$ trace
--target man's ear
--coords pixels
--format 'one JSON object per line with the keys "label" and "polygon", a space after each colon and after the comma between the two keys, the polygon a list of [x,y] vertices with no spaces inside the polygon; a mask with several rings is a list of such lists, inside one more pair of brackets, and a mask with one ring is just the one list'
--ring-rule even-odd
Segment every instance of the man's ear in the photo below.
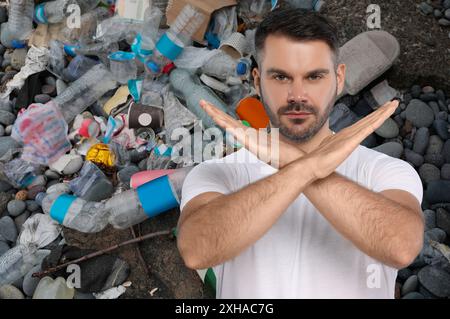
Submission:
{"label": "man's ear", "polygon": [[346,65],[344,64],[339,64],[337,68],[337,86],[338,92],[337,90],[337,95],[340,95],[344,89],[345,83]]}
{"label": "man's ear", "polygon": [[252,71],[252,75],[254,80],[254,84],[256,91],[259,97],[260,95],[261,97],[260,92],[260,85],[261,79],[260,75],[259,70],[258,68],[254,68]]}

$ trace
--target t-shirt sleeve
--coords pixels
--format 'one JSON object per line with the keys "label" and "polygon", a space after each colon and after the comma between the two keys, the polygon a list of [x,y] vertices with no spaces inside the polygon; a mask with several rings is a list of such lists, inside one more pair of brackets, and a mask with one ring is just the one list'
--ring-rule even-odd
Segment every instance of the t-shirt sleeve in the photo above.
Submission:
{"label": "t-shirt sleeve", "polygon": [[213,163],[203,162],[191,170],[184,181],[182,189],[182,196],[180,204],[180,212],[187,203],[193,198],[205,192],[216,192],[224,194],[229,194],[235,190],[236,176],[235,168],[233,165],[224,163]]}
{"label": "t-shirt sleeve", "polygon": [[397,189],[406,191],[410,193],[415,196],[421,205],[423,196],[423,188],[421,179],[416,171],[408,162],[395,158],[387,156],[383,156],[375,161],[371,176],[371,189],[376,192],[392,189]]}

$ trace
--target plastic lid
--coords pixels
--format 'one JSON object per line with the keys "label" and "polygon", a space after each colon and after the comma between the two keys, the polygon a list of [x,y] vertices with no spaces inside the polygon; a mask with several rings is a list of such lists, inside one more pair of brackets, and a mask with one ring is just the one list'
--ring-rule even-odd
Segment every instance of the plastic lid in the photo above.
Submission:
{"label": "plastic lid", "polygon": [[159,73],[160,71],[160,69],[158,65],[153,61],[149,61],[147,64],[148,67],[151,71],[155,73]]}
{"label": "plastic lid", "polygon": [[71,45],[64,45],[64,50],[66,54],[72,57],[75,57],[76,55],[75,49],[79,48],[79,46]]}
{"label": "plastic lid", "polygon": [[13,40],[12,39],[11,44],[14,49],[17,49],[26,48],[27,46],[25,42],[26,41],[17,40]]}
{"label": "plastic lid", "polygon": [[244,75],[246,74],[248,69],[247,64],[243,62],[239,62],[236,67],[236,71],[238,75]]}
{"label": "plastic lid", "polygon": [[134,59],[136,56],[136,54],[132,52],[131,52],[118,51],[114,52],[109,55],[109,59],[116,61],[126,61]]}

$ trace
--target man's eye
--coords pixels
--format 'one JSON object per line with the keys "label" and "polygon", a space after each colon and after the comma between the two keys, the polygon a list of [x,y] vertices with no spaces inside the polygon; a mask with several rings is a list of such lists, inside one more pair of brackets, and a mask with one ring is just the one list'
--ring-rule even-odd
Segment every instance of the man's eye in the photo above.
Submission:
{"label": "man's eye", "polygon": [[283,75],[275,75],[274,78],[275,80],[280,81],[286,81],[287,79],[287,77]]}
{"label": "man's eye", "polygon": [[313,80],[318,80],[323,78],[323,75],[313,75],[309,76],[309,79],[315,81]]}

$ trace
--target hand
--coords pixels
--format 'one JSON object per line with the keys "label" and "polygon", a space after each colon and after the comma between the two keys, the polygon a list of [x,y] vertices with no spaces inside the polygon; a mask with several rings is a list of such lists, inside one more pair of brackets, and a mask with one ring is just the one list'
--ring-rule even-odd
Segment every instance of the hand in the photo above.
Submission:
{"label": "hand", "polygon": [[[214,121],[218,125],[234,136],[237,141],[256,156],[262,161],[276,168],[281,168],[305,155],[306,153],[292,145],[281,141],[279,138],[273,139],[271,134],[267,133],[265,129],[258,130],[244,125],[239,121],[233,118],[216,107],[207,101],[201,100],[200,105]],[[276,142],[277,145],[272,145],[272,142]],[[278,149],[275,147],[278,145]]]}
{"label": "hand", "polygon": [[336,134],[325,138],[318,147],[303,157],[307,162],[315,179],[321,179],[326,177],[333,173],[338,166],[356,149],[365,138],[371,134],[378,128],[394,113],[400,103],[397,100],[388,102],[374,112],[350,126],[343,129]]}

